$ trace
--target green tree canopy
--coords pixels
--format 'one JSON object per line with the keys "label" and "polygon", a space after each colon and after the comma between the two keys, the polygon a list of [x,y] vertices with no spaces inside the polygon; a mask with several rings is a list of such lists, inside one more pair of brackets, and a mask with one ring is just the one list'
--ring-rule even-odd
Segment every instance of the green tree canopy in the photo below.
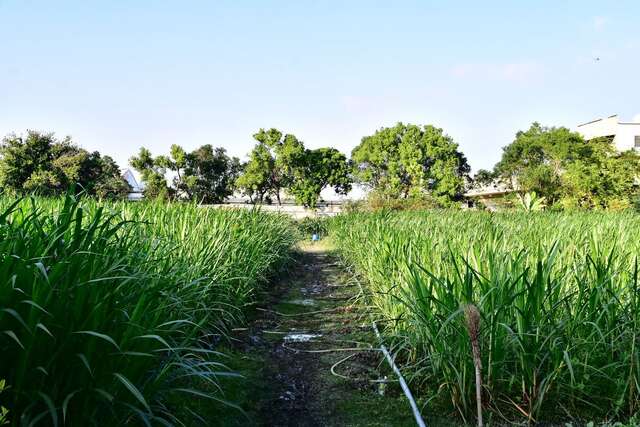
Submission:
{"label": "green tree canopy", "polygon": [[206,144],[195,150],[188,155],[186,164],[185,175],[186,186],[189,190],[189,194],[196,200],[203,203],[220,203],[227,197],[232,195],[235,187],[235,182],[239,175],[242,169],[242,165],[237,157],[229,157],[224,148],[215,148],[208,144]]}
{"label": "green tree canopy", "polygon": [[349,164],[345,156],[337,150],[332,148],[322,148],[314,150],[306,149],[303,142],[294,135],[290,134],[285,135],[277,129],[272,128],[268,130],[260,129],[253,137],[258,142],[250,154],[249,162],[245,165],[243,174],[237,179],[237,186],[254,202],[270,201],[275,197],[280,205],[280,194],[282,190],[293,196],[297,203],[310,207],[315,207],[319,201],[321,191],[330,185],[340,194],[346,194],[351,188],[351,181]]}
{"label": "green tree canopy", "polygon": [[399,123],[395,127],[381,128],[372,135],[364,137],[361,142],[352,152],[352,160],[354,164],[354,173],[357,181],[368,186],[375,191],[394,198],[420,197],[428,194],[441,204],[446,206],[459,199],[463,193],[466,177],[470,169],[465,156],[458,149],[458,145],[440,129],[430,125],[421,126]]}
{"label": "green tree canopy", "polygon": [[6,191],[17,193],[34,192],[47,195],[55,195],[66,191],[71,186],[78,183],[76,190],[86,194],[106,198],[123,198],[130,190],[128,183],[122,178],[119,168],[112,158],[100,155],[97,151],[91,153],[77,146],[67,137],[62,140],[57,140],[53,133],[42,133],[35,131],[28,131],[25,137],[12,134],[5,137],[0,145],[0,186]]}
{"label": "green tree canopy", "polygon": [[591,209],[613,209],[629,207],[637,199],[639,191],[637,181],[640,170],[640,157],[637,152],[630,150],[618,154],[609,138],[600,138],[588,141],[590,149],[585,156],[576,159],[566,165],[566,170],[561,176],[562,188],[560,201],[565,208],[571,208],[575,207]]}
{"label": "green tree canopy", "polygon": [[587,141],[579,134],[562,127],[546,127],[534,122],[528,130],[518,132],[514,141],[503,149],[501,161],[495,165],[494,174],[509,184],[520,193],[534,192],[546,198],[549,203],[559,203],[564,207],[605,208],[614,203],[630,204],[637,191],[636,179],[640,158],[634,150],[618,154],[610,138],[598,138]]}
{"label": "green tree canopy", "polygon": [[138,154],[139,155],[131,157],[129,161],[132,167],[140,173],[144,187],[143,193],[146,199],[165,199],[173,197],[174,193],[167,185],[167,181],[165,177],[166,169],[163,165],[166,163],[164,157],[159,160],[155,159],[147,148],[141,147]]}
{"label": "green tree canopy", "polygon": [[[305,154],[304,144],[291,134],[285,135],[274,127],[268,130],[260,129],[253,137],[258,143],[254,149],[255,156],[251,155],[250,164],[254,159],[259,163],[247,168],[254,176],[246,178],[257,188],[265,188],[268,190],[258,199],[262,202],[262,196],[275,197],[279,205],[281,202],[280,197],[281,191],[289,188],[293,182],[293,169],[299,165]],[[266,166],[266,174],[254,174],[259,164]],[[264,180],[261,184],[257,182],[260,178]],[[245,180],[240,180],[241,185]]]}
{"label": "green tree canopy", "polygon": [[[178,198],[188,200],[196,200],[202,203],[219,203],[233,193],[234,183],[241,169],[241,165],[238,159],[228,157],[224,148],[214,148],[208,144],[202,146],[190,153],[186,152],[181,146],[174,144],[170,148],[170,154],[153,157],[149,150],[142,146],[138,155],[131,158],[130,163],[141,175],[145,186],[144,195],[149,198]],[[168,186],[166,176],[170,172],[172,176],[172,185]]]}
{"label": "green tree canopy", "polygon": [[481,187],[489,185],[495,182],[496,178],[498,178],[494,171],[490,171],[485,169],[479,169],[474,175],[472,180],[473,186],[477,187]]}
{"label": "green tree canopy", "polygon": [[351,167],[344,154],[334,148],[321,148],[313,150],[305,150],[304,155],[300,156],[292,168],[293,179],[287,191],[296,198],[296,202],[308,207],[316,208],[322,190],[328,187],[332,187],[336,193],[345,195],[352,189]]}
{"label": "green tree canopy", "polygon": [[576,159],[587,156],[590,148],[579,134],[566,128],[545,127],[536,122],[527,130],[518,132],[514,141],[504,148],[501,160],[495,167],[495,173],[514,188],[524,193],[533,191],[545,197],[551,202],[555,201],[560,197],[562,184],[560,177],[562,172],[568,163]]}
{"label": "green tree canopy", "polygon": [[253,203],[261,203],[266,200],[270,200],[270,195],[274,192],[274,187],[272,183],[272,178],[275,174],[275,160],[267,145],[259,142],[252,150],[249,155],[249,161],[245,164],[243,172],[236,180],[236,185],[244,194],[248,196]]}

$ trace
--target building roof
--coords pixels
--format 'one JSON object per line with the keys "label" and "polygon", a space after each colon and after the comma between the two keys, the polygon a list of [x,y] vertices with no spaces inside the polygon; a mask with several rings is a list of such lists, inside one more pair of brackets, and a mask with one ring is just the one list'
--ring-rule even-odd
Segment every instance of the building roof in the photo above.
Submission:
{"label": "building roof", "polygon": [[122,174],[122,178],[126,180],[131,187],[132,188],[132,192],[142,192],[143,189],[141,185],[139,185],[134,175],[130,169],[126,169]]}
{"label": "building roof", "polygon": [[605,118],[600,118],[587,122],[580,124],[577,125],[577,127],[580,127],[592,124],[608,119],[610,119],[618,117],[617,113],[616,115],[612,115]]}

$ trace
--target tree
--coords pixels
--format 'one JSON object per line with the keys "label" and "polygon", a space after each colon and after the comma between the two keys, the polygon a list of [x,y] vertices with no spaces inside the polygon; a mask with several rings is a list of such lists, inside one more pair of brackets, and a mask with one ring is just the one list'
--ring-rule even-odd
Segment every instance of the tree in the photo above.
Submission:
{"label": "tree", "polygon": [[606,209],[626,207],[630,206],[639,193],[636,181],[640,167],[640,155],[636,152],[631,150],[620,153],[616,152],[615,148],[608,138],[598,138],[587,142],[590,148],[587,155],[568,163],[565,172],[561,175],[562,188],[560,201],[564,207],[597,208]]}
{"label": "tree", "polygon": [[141,175],[144,186],[143,194],[145,198],[152,199],[168,199],[173,197],[174,193],[168,186],[165,176],[167,170],[161,165],[165,160],[156,161],[149,150],[142,146],[138,155],[130,158],[130,163]]}
{"label": "tree", "polygon": [[227,197],[232,195],[235,187],[235,182],[240,173],[242,166],[238,158],[227,156],[225,148],[213,148],[210,144],[206,144],[195,150],[187,156],[187,160],[185,172],[186,187],[194,199],[204,203],[220,203]]}
{"label": "tree", "polygon": [[519,131],[511,144],[503,148],[503,154],[501,160],[495,167],[495,173],[506,181],[513,188],[523,193],[534,192],[544,197],[550,202],[557,201],[561,194],[561,181],[560,177],[567,164],[576,159],[584,157],[589,153],[590,148],[579,134],[571,131],[566,128],[545,127],[536,122],[526,131]]}
{"label": "tree", "polygon": [[6,191],[17,193],[24,191],[39,191],[45,193],[52,193],[61,187],[60,177],[53,172],[52,162],[53,158],[52,151],[52,146],[57,143],[52,133],[43,134],[35,131],[27,131],[26,138],[12,134],[5,137],[0,148],[0,154],[2,158],[0,165],[0,186]]}
{"label": "tree", "polygon": [[363,137],[361,142],[352,152],[352,160],[354,164],[354,175],[359,182],[368,186],[378,194],[382,193],[391,198],[421,197],[429,194],[442,205],[447,206],[460,198],[464,189],[465,179],[470,169],[465,157],[458,149],[458,145],[440,129],[430,125],[422,126],[399,123],[393,127],[382,128],[370,136]]}
{"label": "tree", "polygon": [[95,184],[92,191],[97,197],[105,199],[122,199],[127,197],[128,193],[132,190],[131,187],[125,179],[123,179],[120,169],[115,161],[109,156],[104,155],[99,161],[101,170],[100,179],[96,180]]}
{"label": "tree", "polygon": [[305,153],[304,144],[293,135],[289,134],[285,135],[274,127],[268,130],[261,129],[252,137],[258,142],[250,154],[250,159],[246,166],[243,174],[237,182],[238,186],[252,201],[261,202],[265,200],[270,201],[273,196],[281,205],[281,192],[291,186],[293,181],[293,169],[301,160]]}
{"label": "tree", "polygon": [[102,157],[98,151],[91,153],[73,144],[69,136],[60,141],[55,138],[53,133],[42,133],[35,131],[28,131],[26,137],[18,136],[14,134],[5,137],[0,147],[0,186],[6,191],[16,193],[33,192],[46,195],[54,195],[66,191],[70,186],[77,184],[76,190],[85,194],[108,198],[118,198],[125,197],[129,190],[129,184],[121,177],[119,168],[109,156]]}
{"label": "tree", "polygon": [[111,157],[102,155],[96,151],[90,153],[80,148],[70,145],[58,145],[53,147],[54,155],[53,165],[56,170],[60,170],[64,179],[64,186],[67,187],[74,183],[78,184],[80,190],[88,194],[111,199],[124,198],[131,189],[128,183],[122,178],[119,167]]}
{"label": "tree", "polygon": [[190,157],[182,147],[176,144],[172,144],[170,148],[170,156],[160,155],[153,159],[153,163],[163,175],[170,170],[174,175],[172,181],[173,185],[174,195],[181,196],[186,199],[192,199],[193,193],[192,188],[195,184],[195,178],[188,175],[186,168],[192,166],[190,163]]}
{"label": "tree", "polygon": [[484,169],[479,169],[473,177],[472,182],[474,187],[483,187],[494,183],[498,177],[494,172]]}
{"label": "tree", "polygon": [[[141,175],[145,185],[144,196],[150,198],[178,198],[186,200],[196,200],[202,203],[219,203],[233,193],[234,184],[241,168],[239,159],[228,157],[224,148],[214,148],[208,144],[188,153],[179,145],[173,144],[170,149],[170,156],[161,155],[154,158],[149,150],[143,147],[138,154],[130,159],[130,163]],[[166,175],[169,171],[172,175],[172,186],[168,186]]]}
{"label": "tree", "polygon": [[567,208],[611,208],[615,206],[631,206],[631,200],[639,193],[636,183],[637,172],[640,165],[640,156],[632,150],[622,153],[618,153],[612,143],[612,138],[598,138],[587,141],[579,134],[564,128],[546,127],[534,122],[528,130],[518,132],[514,141],[503,149],[502,160],[494,167],[494,174],[511,184],[512,188],[522,194],[534,192],[545,198],[548,203]]}
{"label": "tree", "polygon": [[274,127],[266,131],[262,128],[253,136],[257,143],[252,151],[242,174],[235,183],[254,203],[270,202],[273,197],[281,204],[280,194],[283,190],[295,197],[297,203],[310,207],[315,207],[324,188],[331,186],[340,194],[346,194],[351,188],[350,167],[345,156],[334,148],[322,148],[314,150],[306,149],[303,142],[292,134],[285,135]]}
{"label": "tree", "polygon": [[321,148],[313,150],[305,150],[304,156],[299,157],[292,167],[293,179],[288,190],[295,198],[297,202],[307,207],[316,208],[322,190],[329,186],[333,187],[336,194],[346,194],[351,190],[352,182],[350,171],[351,167],[344,154],[333,148]]}
{"label": "tree", "polygon": [[249,156],[249,161],[245,164],[243,172],[236,180],[236,185],[243,193],[249,197],[252,203],[262,203],[269,195],[273,190],[271,177],[275,174],[275,161],[269,149],[265,144],[259,143],[254,147]]}
{"label": "tree", "polygon": [[[268,168],[269,173],[266,177],[267,180],[268,194],[275,197],[279,205],[281,202],[280,195],[283,189],[289,188],[293,182],[293,168],[301,162],[305,154],[304,144],[291,134],[283,135],[278,129],[272,128],[267,131],[260,129],[253,137],[258,141],[258,145],[262,145],[268,149],[272,165]],[[262,155],[267,156],[263,148],[261,148]]]}

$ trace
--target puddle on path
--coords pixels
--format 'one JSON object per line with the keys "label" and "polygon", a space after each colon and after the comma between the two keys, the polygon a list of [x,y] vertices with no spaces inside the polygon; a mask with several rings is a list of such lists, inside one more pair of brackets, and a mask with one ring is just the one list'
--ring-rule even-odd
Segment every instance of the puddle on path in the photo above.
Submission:
{"label": "puddle on path", "polygon": [[316,305],[316,301],[312,299],[297,299],[295,300],[288,301],[285,303],[291,304],[308,306],[312,306]]}
{"label": "puddle on path", "polygon": [[321,334],[317,334],[295,333],[290,333],[284,337],[284,341],[287,343],[296,342],[308,342],[315,338],[318,338],[322,336]]}

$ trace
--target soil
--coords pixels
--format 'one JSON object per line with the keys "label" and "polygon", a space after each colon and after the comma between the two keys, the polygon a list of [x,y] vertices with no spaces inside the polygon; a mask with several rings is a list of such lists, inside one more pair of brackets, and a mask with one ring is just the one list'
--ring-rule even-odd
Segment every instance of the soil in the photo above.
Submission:
{"label": "soil", "polygon": [[358,295],[359,288],[351,276],[340,264],[337,257],[321,245],[310,245],[300,248],[288,274],[261,298],[262,303],[248,327],[236,330],[233,343],[234,361],[231,366],[244,375],[246,380],[228,397],[239,402],[246,415],[225,414],[214,424],[225,425],[290,426],[409,426],[415,425],[410,408],[382,354]]}

